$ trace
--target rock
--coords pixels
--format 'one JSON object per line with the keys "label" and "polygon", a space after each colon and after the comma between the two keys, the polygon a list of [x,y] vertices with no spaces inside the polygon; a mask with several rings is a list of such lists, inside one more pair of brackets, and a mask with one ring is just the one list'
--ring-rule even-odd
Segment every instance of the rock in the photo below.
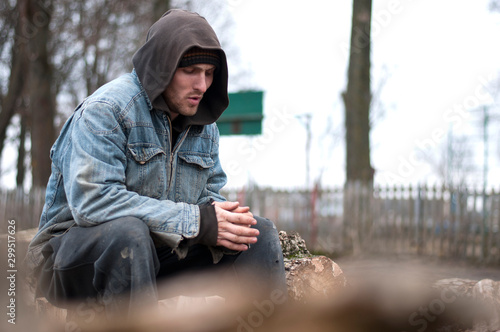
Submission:
{"label": "rock", "polygon": [[474,307],[473,290],[478,280],[454,278],[449,278],[440,280],[434,283],[432,288],[437,291],[434,295],[424,307],[428,310],[432,316],[441,319],[441,323],[437,325],[443,330],[452,331],[462,331],[473,332],[473,323],[479,308]]}
{"label": "rock", "polygon": [[459,297],[466,298],[472,298],[472,291],[476,284],[477,284],[477,280],[464,279],[456,278],[450,278],[448,279],[443,279],[438,281],[434,284],[434,288],[446,290],[450,290],[453,294]]}
{"label": "rock", "polygon": [[481,332],[500,331],[500,281],[494,281],[490,279],[483,279],[475,284],[472,290],[472,294],[475,301],[481,305],[481,311],[476,316],[474,320],[474,330],[477,332]]}
{"label": "rock", "polygon": [[315,299],[328,299],[342,289],[346,287],[347,282],[342,270],[334,261],[324,256],[313,256],[307,248],[305,242],[298,233],[294,232],[288,234],[284,231],[280,231],[279,236],[285,261],[285,268],[289,299],[301,302],[306,303]]}
{"label": "rock", "polygon": [[[448,296],[453,295],[464,304],[468,306],[472,322],[472,331],[477,332],[491,332],[500,331],[500,281],[494,281],[490,279],[484,279],[479,281],[466,279],[453,278],[440,280],[433,285],[438,289],[450,291]],[[447,303],[448,306],[452,306],[456,303]]]}
{"label": "rock", "polygon": [[295,232],[288,234],[284,231],[280,231],[279,234],[280,243],[282,248],[284,259],[291,259],[308,257],[312,256],[308,250],[306,246],[305,241],[301,238],[299,234]]}
{"label": "rock", "polygon": [[331,299],[333,295],[337,294],[347,286],[347,281],[340,267],[330,259],[324,256],[318,256],[287,260],[285,262],[285,267],[289,299],[305,303],[315,300]]}

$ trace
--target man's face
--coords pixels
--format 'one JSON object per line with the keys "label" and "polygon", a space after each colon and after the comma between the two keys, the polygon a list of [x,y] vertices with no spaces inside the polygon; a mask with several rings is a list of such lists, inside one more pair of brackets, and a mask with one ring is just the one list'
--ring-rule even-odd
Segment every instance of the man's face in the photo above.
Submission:
{"label": "man's face", "polygon": [[215,66],[208,64],[197,64],[177,69],[172,80],[167,87],[163,94],[163,96],[170,110],[172,121],[180,114],[186,116],[192,116],[196,114],[200,102],[204,94],[209,88],[213,81]]}

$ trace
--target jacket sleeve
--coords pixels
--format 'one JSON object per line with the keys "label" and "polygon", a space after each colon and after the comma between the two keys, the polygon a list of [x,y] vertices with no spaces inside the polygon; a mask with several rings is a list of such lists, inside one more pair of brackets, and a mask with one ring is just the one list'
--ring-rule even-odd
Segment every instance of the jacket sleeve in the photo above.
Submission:
{"label": "jacket sleeve", "polygon": [[76,222],[79,226],[91,226],[122,217],[131,216],[136,217],[144,221],[153,233],[159,233],[163,243],[175,248],[183,238],[192,238],[198,235],[200,219],[199,207],[196,205],[156,199],[140,195],[126,189],[126,175],[127,159],[126,154],[127,138],[116,117],[117,112],[113,112],[113,105],[104,101],[93,101],[84,106],[75,116],[76,120],[71,134],[71,147],[65,157],[63,179],[69,205]]}
{"label": "jacket sleeve", "polygon": [[210,170],[210,176],[208,179],[202,194],[199,199],[197,203],[199,205],[205,204],[211,200],[220,201],[226,201],[226,199],[220,192],[227,182],[227,178],[226,174],[222,168],[219,157],[219,138],[220,136],[219,131],[215,123],[209,126],[213,139],[213,143],[211,153],[211,157],[214,163]]}
{"label": "jacket sleeve", "polygon": [[193,238],[187,239],[185,241],[188,246],[191,246],[195,244],[202,244],[211,246],[215,246],[217,241],[218,233],[218,222],[216,216],[215,207],[210,203],[212,202],[208,202],[200,206],[200,230],[197,236]]}

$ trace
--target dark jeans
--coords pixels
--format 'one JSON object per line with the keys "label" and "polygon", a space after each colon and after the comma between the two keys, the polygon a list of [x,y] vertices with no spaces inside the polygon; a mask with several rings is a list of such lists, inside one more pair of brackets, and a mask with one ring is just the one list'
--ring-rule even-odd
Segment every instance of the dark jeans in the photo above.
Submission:
{"label": "dark jeans", "polygon": [[[72,227],[63,235],[52,238],[44,248],[44,254],[47,260],[41,271],[38,288],[40,293],[51,303],[60,307],[67,307],[69,303],[77,310],[84,312],[90,307],[103,311],[108,315],[131,313],[157,303],[158,297],[157,281],[172,280],[175,276],[194,275],[209,271],[214,271],[233,278],[236,283],[241,283],[241,289],[248,291],[248,280],[259,280],[255,285],[264,284],[266,292],[279,290],[286,296],[286,285],[282,252],[277,231],[272,222],[267,219],[256,217],[257,223],[256,227],[260,232],[257,243],[251,245],[249,250],[236,254],[224,255],[219,263],[214,264],[211,252],[208,247],[201,245],[190,246],[187,258],[180,260],[170,247],[155,248],[148,227],[139,219],[131,217],[114,220],[92,227]],[[169,289],[170,294],[176,289]],[[177,287],[172,282],[172,288]]]}

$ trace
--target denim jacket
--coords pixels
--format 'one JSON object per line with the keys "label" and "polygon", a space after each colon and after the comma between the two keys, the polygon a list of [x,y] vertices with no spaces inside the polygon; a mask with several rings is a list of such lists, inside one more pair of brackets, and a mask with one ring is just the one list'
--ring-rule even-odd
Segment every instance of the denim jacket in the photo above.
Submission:
{"label": "denim jacket", "polygon": [[177,251],[180,257],[185,255],[187,249],[178,247],[182,239],[196,237],[200,228],[200,214],[198,206],[212,200],[221,201],[226,200],[218,192],[226,184],[226,176],[221,167],[218,154],[219,148],[219,133],[216,124],[190,126],[181,133],[173,148],[171,142],[171,125],[168,116],[163,112],[154,109],[134,70],[103,86],[79,105],[62,129],[61,133],[51,150],[52,172],[47,187],[45,203],[41,217],[39,231],[31,243],[27,258],[28,267],[34,270],[43,262],[42,247],[53,236],[61,234],[74,225],[88,227],[122,217],[131,216],[139,218],[147,224],[157,245],[168,245]]}

